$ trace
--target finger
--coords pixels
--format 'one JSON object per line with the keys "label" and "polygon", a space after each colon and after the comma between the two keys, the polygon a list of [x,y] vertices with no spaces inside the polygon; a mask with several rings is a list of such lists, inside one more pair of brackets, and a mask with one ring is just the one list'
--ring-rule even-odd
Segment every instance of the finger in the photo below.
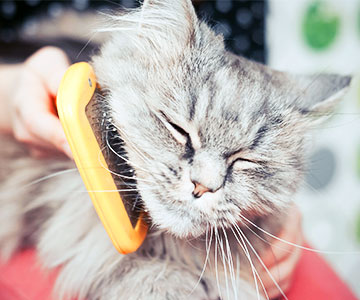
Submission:
{"label": "finger", "polygon": [[[22,123],[16,122],[14,125],[14,137],[19,141],[27,146],[31,155],[37,158],[41,158],[48,157],[52,156],[53,157],[58,153],[54,147],[54,146],[40,139],[28,131],[28,129],[24,127]],[[53,151],[55,150],[56,152]]]}
{"label": "finger", "polygon": [[273,295],[278,293],[279,295],[281,294],[280,290],[276,286],[273,280],[274,279],[284,292],[291,282],[292,276],[295,270],[295,268],[300,258],[302,250],[297,248],[297,249],[293,251],[289,257],[285,260],[271,268],[269,270],[273,278],[271,278],[270,276],[265,270],[260,273],[263,283],[268,293]]}
{"label": "finger", "polygon": [[[55,146],[58,150],[65,153],[68,157],[73,158],[70,148],[66,139],[66,137],[60,122],[58,118],[50,114],[39,114],[39,119],[41,119],[41,122],[35,122],[31,130],[39,138],[43,140],[41,141],[47,142],[51,145]],[[46,126],[43,125],[46,124]]]}
{"label": "finger", "polygon": [[14,96],[15,110],[15,119],[18,118],[24,120],[25,123],[30,125],[33,120],[37,118],[38,111],[50,113],[52,111],[53,105],[51,97],[45,87],[42,79],[32,70],[30,68],[24,67],[20,76],[18,84],[19,88]]}
{"label": "finger", "polygon": [[301,228],[302,216],[300,210],[297,205],[293,203],[289,210],[288,209],[287,217],[285,221],[286,227],[283,228],[283,229],[280,233],[281,238],[286,240],[287,239],[291,239],[294,235],[294,233],[298,233],[299,232],[299,228]]}
{"label": "finger", "polygon": [[[278,261],[278,263],[273,265],[272,267],[268,267],[268,269],[273,276],[276,281],[280,282],[288,277],[295,268],[296,265],[299,259],[302,249],[298,248],[292,248],[292,252],[287,252],[288,254],[285,259],[281,260],[283,261]],[[265,283],[272,285],[273,281],[270,277],[268,273],[263,268],[260,273],[264,273]],[[302,242],[302,235],[299,235],[297,240],[293,242],[301,244]]]}
{"label": "finger", "polygon": [[[14,134],[18,140],[27,144],[40,146],[44,148],[55,148],[64,153],[70,158],[73,158],[72,154],[59,119],[46,111],[42,111],[42,105],[38,110],[35,100],[33,108],[26,109],[26,105],[23,109],[22,117],[18,118],[16,123],[14,125]],[[36,111],[38,111],[38,115],[36,115]]]}
{"label": "finger", "polygon": [[44,158],[49,157],[49,152],[42,150],[41,150],[37,148],[34,148],[30,149],[30,151],[31,156],[32,156],[36,158]]}
{"label": "finger", "polygon": [[[55,97],[62,78],[70,63],[68,58],[65,52],[60,49],[55,47],[49,46],[42,48],[33,55],[26,61],[26,65],[34,71],[41,79],[48,92],[54,97]],[[51,65],[48,63],[51,62]]]}
{"label": "finger", "polygon": [[296,205],[294,205],[290,208],[287,219],[284,223],[285,225],[282,231],[278,235],[279,239],[270,238],[271,247],[267,250],[263,256],[263,261],[267,267],[271,267],[276,264],[286,259],[294,250],[296,246],[290,244],[290,243],[301,246],[303,242],[303,239],[301,223],[302,220],[300,211]]}
{"label": "finger", "polygon": [[266,290],[267,294],[270,299],[277,299],[277,298],[282,296],[282,293],[286,294],[290,287],[292,282],[292,276],[289,276],[289,277],[279,282],[278,283],[278,287],[279,285],[280,289],[274,284],[273,284],[270,286],[266,286]]}
{"label": "finger", "polygon": [[[278,288],[274,285],[273,287],[268,290],[267,291],[267,292],[269,299],[276,299],[282,296],[282,294]],[[286,294],[289,289],[291,285],[291,279],[284,281],[279,285],[283,293],[286,295]]]}
{"label": "finger", "polygon": [[16,139],[20,142],[25,144],[29,147],[31,148],[35,146],[46,147],[47,147],[48,143],[44,142],[31,133],[21,122],[21,121],[18,120],[14,122],[13,127],[13,134]]}
{"label": "finger", "polygon": [[[51,148],[39,146],[40,145],[30,145],[30,153],[33,157],[38,158],[42,158],[40,159],[47,158],[53,158],[59,156],[60,152],[58,152],[52,145]],[[61,154],[63,155],[62,151]]]}
{"label": "finger", "polygon": [[[23,128],[28,132],[28,138],[35,138],[26,142],[38,143],[41,147],[45,145],[48,149],[54,146],[72,159],[72,155],[59,119],[54,115],[50,113],[49,102],[49,96],[40,79],[33,76],[33,73],[29,70],[25,70],[22,79],[22,89],[16,96],[16,100],[18,104],[16,111],[16,115],[15,119],[22,124]],[[25,94],[25,91],[32,91],[28,94]]]}

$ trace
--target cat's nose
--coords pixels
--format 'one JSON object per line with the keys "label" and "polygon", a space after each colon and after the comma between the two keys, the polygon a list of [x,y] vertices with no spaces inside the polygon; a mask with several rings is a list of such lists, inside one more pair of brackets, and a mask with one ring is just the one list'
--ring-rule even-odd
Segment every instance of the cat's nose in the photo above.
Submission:
{"label": "cat's nose", "polygon": [[194,197],[199,198],[207,192],[214,193],[222,187],[224,183],[224,179],[226,174],[226,170],[225,161],[218,155],[210,153],[205,149],[199,150],[195,153],[190,169],[190,176],[191,182],[195,185],[192,193]]}
{"label": "cat's nose", "polygon": [[213,190],[196,181],[193,181],[194,187],[194,189],[192,193],[195,198],[200,198],[204,193],[209,192],[214,192]]}

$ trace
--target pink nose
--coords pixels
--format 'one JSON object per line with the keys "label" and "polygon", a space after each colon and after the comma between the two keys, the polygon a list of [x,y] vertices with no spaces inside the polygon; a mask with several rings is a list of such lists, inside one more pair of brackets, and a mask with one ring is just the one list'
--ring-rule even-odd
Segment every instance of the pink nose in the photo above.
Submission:
{"label": "pink nose", "polygon": [[212,190],[210,189],[198,182],[195,181],[193,182],[195,186],[193,192],[192,192],[194,196],[194,197],[199,198],[205,193],[208,192],[212,192]]}

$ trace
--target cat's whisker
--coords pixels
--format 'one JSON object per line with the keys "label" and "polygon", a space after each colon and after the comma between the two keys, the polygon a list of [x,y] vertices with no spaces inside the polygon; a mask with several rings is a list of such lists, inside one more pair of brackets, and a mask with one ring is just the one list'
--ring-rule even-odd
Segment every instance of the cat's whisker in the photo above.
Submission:
{"label": "cat's whisker", "polygon": [[[121,178],[132,180],[148,182],[152,183],[156,183],[155,182],[145,179],[140,179],[136,177],[132,177],[121,174],[120,174],[109,169],[104,165],[102,163],[99,158],[99,161],[102,167],[106,170],[112,174]],[[125,182],[123,182],[127,185],[131,183]]]}
{"label": "cat's whisker", "polygon": [[332,251],[320,250],[314,249],[291,242],[278,237],[268,232],[251,221],[247,218],[240,214],[238,215],[246,221],[242,224],[248,227],[245,223],[248,222],[249,223],[256,228],[267,235],[277,240],[289,245],[305,250],[312,252],[323,254],[348,254],[359,255],[360,251]]}
{"label": "cat's whisker", "polygon": [[141,150],[138,150],[138,149],[133,143],[129,142],[128,145],[128,147],[132,148],[132,150],[133,150],[138,154],[140,159],[142,159],[144,163],[151,163],[151,160],[145,157],[146,156],[139,151]]}
{"label": "cat's whisker", "polygon": [[266,266],[265,264],[259,255],[250,242],[237,224],[234,224],[239,233],[243,238],[249,246],[252,251],[255,255],[260,263],[263,267],[269,276],[272,281],[275,285],[285,300],[288,300],[287,296],[285,294],[277,282],[274,277]]}
{"label": "cat's whisker", "polygon": [[[219,239],[219,243],[221,252],[220,254],[222,258],[222,260],[224,271],[225,282],[227,297],[227,299],[230,299],[229,288],[227,272],[227,267],[225,261],[225,256],[223,244],[223,241],[220,235],[220,234],[218,235]],[[223,229],[223,227],[220,228]]]}
{"label": "cat's whisker", "polygon": [[101,154],[103,149],[100,149],[98,155],[98,160],[101,166],[102,167],[106,170],[112,174],[116,176],[118,176],[122,178],[133,180],[139,181],[148,182],[155,184],[156,184],[155,182],[150,180],[137,178],[138,177],[132,177],[120,174],[113,171],[107,168],[102,162],[100,158],[100,154]]}
{"label": "cat's whisker", "polygon": [[213,235],[214,229],[213,225],[209,223],[211,232],[210,240],[211,240],[207,246],[206,251],[209,252],[208,259],[208,263],[210,268],[212,269],[212,266],[210,254],[212,248],[213,242]]}
{"label": "cat's whisker", "polygon": [[222,296],[221,290],[220,286],[218,270],[218,260],[217,262],[218,254],[218,234],[216,226],[215,229],[215,248],[214,255],[215,265],[216,281],[219,294],[219,297],[221,300]]}
{"label": "cat's whisker", "polygon": [[135,211],[137,207],[137,204],[139,200],[140,196],[137,194],[133,204],[132,207],[132,211]]}
{"label": "cat's whisker", "polygon": [[289,253],[293,251],[290,251],[292,250],[286,249],[277,245],[275,245],[269,241],[265,239],[258,234],[251,228],[246,224],[243,224],[244,226],[257,237],[265,243],[271,246],[272,247],[274,247],[282,250]]}
{"label": "cat's whisker", "polygon": [[116,152],[111,146],[108,139],[108,136],[106,136],[106,139],[105,137],[107,147],[117,156],[128,163],[130,165],[132,165],[145,172],[149,174],[151,174],[151,172],[150,171],[143,168],[133,163],[132,163],[127,159],[123,156]]}
{"label": "cat's whisker", "polygon": [[[125,163],[117,163],[116,166],[128,166],[128,163],[124,162]],[[129,168],[130,170],[130,167]]]}
{"label": "cat's whisker", "polygon": [[33,185],[37,184],[41,182],[52,178],[57,176],[65,174],[74,172],[78,170],[77,168],[71,168],[73,169],[68,169],[59,171],[42,177],[35,180],[21,187],[23,188],[27,188]]}
{"label": "cat's whisker", "polygon": [[202,249],[198,247],[193,244],[192,243],[193,240],[196,240],[196,238],[190,238],[192,239],[187,239],[184,241],[188,244],[194,249],[198,251],[201,251]]}
{"label": "cat's whisker", "polygon": [[[291,253],[292,251],[293,250],[287,249],[285,249],[285,248],[271,242],[262,237],[246,224],[243,223],[244,226],[258,238],[265,243],[275,248],[280,249],[285,252]],[[272,252],[272,249],[271,250]]]}
{"label": "cat's whisker", "polygon": [[237,287],[235,279],[234,265],[233,264],[232,255],[230,246],[228,238],[226,232],[224,228],[222,228],[223,231],[226,244],[227,259],[229,267],[230,275],[234,293],[235,299],[238,299],[237,291]]}
{"label": "cat's whisker", "polygon": [[190,296],[195,290],[201,281],[202,278],[205,272],[207,264],[208,263],[211,246],[213,234],[213,230],[211,226],[211,232],[209,242],[208,244],[208,238],[209,224],[207,224],[206,235],[205,243],[206,251],[206,255],[203,267],[200,275],[198,280],[192,290],[189,294],[188,296]]}
{"label": "cat's whisker", "polygon": [[[210,238],[209,243],[205,243],[206,246],[207,260],[206,260],[209,264],[211,266],[210,254],[213,238],[213,228],[211,224],[210,225]],[[209,224],[208,225],[209,227]]]}
{"label": "cat's whisker", "polygon": [[136,187],[139,186],[135,183],[131,183],[122,181],[126,186],[131,187]]}
{"label": "cat's whisker", "polygon": [[240,275],[240,266],[241,268],[240,263],[239,254],[236,250],[236,268],[235,273],[236,287],[241,286],[239,285]]}
{"label": "cat's whisker", "polygon": [[240,247],[241,247],[246,257],[249,262],[254,280],[255,287],[258,299],[260,300],[260,294],[258,284],[258,279],[260,283],[265,294],[268,300],[269,298],[261,278],[253,263],[252,259],[244,241],[240,234],[239,235],[241,242],[239,239],[237,235],[232,227],[230,227],[231,230]]}
{"label": "cat's whisker", "polygon": [[131,140],[123,129],[113,123],[111,123],[114,127],[120,131],[121,135],[122,135],[127,139],[128,143],[139,155],[143,160],[145,162],[151,162],[151,159],[154,159],[152,158],[147,158],[136,146]]}
{"label": "cat's whisker", "polygon": [[250,253],[242,236],[239,234],[241,240],[240,242],[234,231],[233,232],[233,233],[239,244],[244,252],[246,257],[248,260],[250,264],[256,288],[256,292],[257,294],[258,300],[260,300],[260,293],[258,285],[258,281],[259,281],[265,296],[266,296],[267,300],[269,300],[269,297],[266,290],[261,277],[254,264],[251,257]]}
{"label": "cat's whisker", "polygon": [[[135,191],[138,192],[140,191],[137,189],[115,189],[113,190],[92,190],[80,191],[77,192],[81,193],[91,192],[94,193],[99,193],[103,192],[104,193],[121,192]],[[146,189],[149,190],[155,190],[153,189]]]}
{"label": "cat's whisker", "polygon": [[80,50],[76,56],[76,59],[78,59],[82,53],[91,42],[94,38],[97,33],[95,32],[93,32],[93,33],[86,43],[85,44]]}
{"label": "cat's whisker", "polygon": [[[112,190],[92,190],[76,191],[76,193],[109,193],[121,192],[125,192],[129,193],[130,192],[134,192],[134,195],[138,194],[141,191],[137,189],[114,189]],[[146,189],[145,191],[151,191],[155,189],[153,189]],[[141,190],[143,191],[145,190]]]}

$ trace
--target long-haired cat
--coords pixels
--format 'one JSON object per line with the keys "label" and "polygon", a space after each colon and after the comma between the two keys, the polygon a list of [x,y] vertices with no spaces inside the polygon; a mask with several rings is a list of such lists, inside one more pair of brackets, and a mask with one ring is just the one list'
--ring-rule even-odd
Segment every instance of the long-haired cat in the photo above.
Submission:
{"label": "long-haired cat", "polygon": [[1,255],[6,258],[22,246],[34,245],[44,266],[49,269],[62,266],[56,283],[57,299],[76,297],[90,299],[256,299],[257,293],[254,283],[255,272],[252,268],[261,266],[257,258],[268,246],[250,231],[249,221],[274,234],[278,233],[294,194],[302,180],[307,133],[324,115],[328,115],[350,83],[350,78],[333,75],[297,76],[275,71],[230,53],[225,49],[222,36],[216,34],[203,22],[197,19],[190,0],[147,0],[140,9],[109,17],[107,27],[103,30],[110,32],[110,37],[92,61],[103,94],[101,101],[103,108],[110,112],[110,120],[123,142],[127,162],[133,171],[136,184],[128,188],[137,189],[141,200],[135,205],[147,211],[152,228],[143,245],[134,253],[122,256],[115,250],[96,215],[82,182],[71,160],[36,160],[28,157],[18,144],[2,137],[1,161],[0,242]]}

